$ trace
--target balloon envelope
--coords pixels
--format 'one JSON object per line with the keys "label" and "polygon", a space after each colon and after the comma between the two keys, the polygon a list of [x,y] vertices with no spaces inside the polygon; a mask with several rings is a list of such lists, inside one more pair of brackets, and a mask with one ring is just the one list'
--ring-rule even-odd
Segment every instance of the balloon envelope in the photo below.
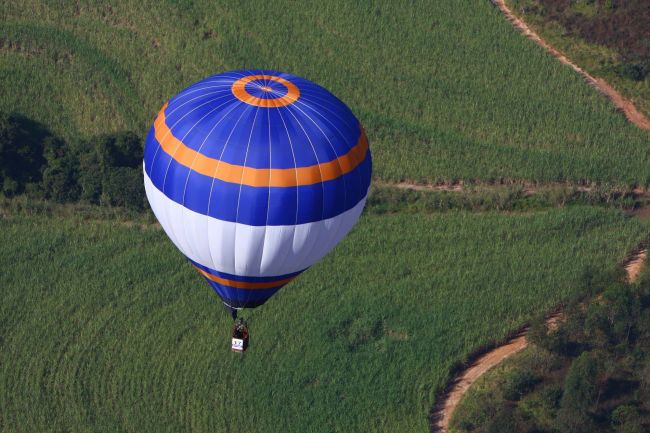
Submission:
{"label": "balloon envelope", "polygon": [[248,308],[261,305],[282,287],[329,252],[352,228],[363,210],[371,179],[371,157],[364,130],[349,108],[327,90],[303,78],[273,71],[233,71],[212,76],[190,86],[168,101],[159,112],[146,140],[143,168],[146,194],[153,211],[167,235],[203,276],[227,305],[236,308]]}

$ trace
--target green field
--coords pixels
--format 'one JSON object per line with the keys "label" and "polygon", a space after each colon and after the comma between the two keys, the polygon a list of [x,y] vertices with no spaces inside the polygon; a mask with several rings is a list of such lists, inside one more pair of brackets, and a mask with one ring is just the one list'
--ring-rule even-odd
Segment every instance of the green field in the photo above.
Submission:
{"label": "green field", "polygon": [[514,30],[489,1],[413,2],[407,6],[386,0],[375,2],[341,1],[316,2],[178,1],[157,2],[127,0],[108,6],[89,1],[69,2],[34,0],[16,1],[3,0],[0,27],[0,110],[21,112],[69,139],[129,128],[143,137],[162,104],[181,89],[210,74],[240,68],[271,68],[299,74],[320,83],[345,100],[366,126],[374,154],[375,176],[388,180],[410,179],[425,182],[452,181],[590,181],[628,185],[649,183],[650,141],[648,134],[633,127],[597,91],[584,84],[578,76]]}
{"label": "green field", "polygon": [[547,310],[583,289],[586,274],[613,269],[648,230],[641,223],[616,210],[582,207],[572,207],[531,213],[457,212],[426,214],[368,214],[334,253],[287,287],[263,307],[246,313],[252,329],[252,348],[243,356],[229,352],[230,321],[214,294],[156,226],[128,226],[120,222],[17,216],[0,218],[0,284],[3,300],[0,309],[0,430],[4,432],[164,432],[187,431],[238,432],[427,432],[429,411],[452,366],[480,346],[505,336],[533,315]]}
{"label": "green field", "polygon": [[527,333],[528,347],[505,360],[476,381],[461,400],[450,423],[450,431],[454,433],[503,433],[550,432],[647,433],[650,427],[650,381],[648,375],[650,340],[650,322],[647,318],[650,311],[650,283],[646,260],[646,269],[633,284],[626,284],[623,279],[602,287],[602,291],[595,297],[581,299],[566,306],[556,329],[549,330],[541,317],[534,321]]}
{"label": "green field", "polygon": [[[217,296],[182,257],[148,213],[117,208],[79,203],[43,202],[43,196],[0,197],[0,432],[158,432],[407,433],[428,431],[431,407],[456,367],[478,349],[498,341],[534,317],[581,293],[596,275],[613,272],[626,255],[648,236],[650,226],[614,208],[638,207],[650,198],[632,195],[630,186],[650,186],[650,135],[629,124],[604,97],[512,27],[489,1],[327,1],[323,2],[190,0],[96,2],[44,0],[0,1],[0,111],[18,112],[75,145],[93,149],[95,135],[128,130],[143,138],[163,103],[183,88],[208,75],[232,69],[269,68],[304,76],[330,89],[352,108],[366,128],[373,154],[375,185],[359,225],[333,252],[259,309],[244,312],[252,331],[251,349],[243,356],[229,352],[230,320]],[[460,192],[403,191],[390,185],[398,181],[478,183]],[[489,182],[511,184],[492,189]],[[579,184],[599,184],[583,191]]]}
{"label": "green field", "polygon": [[[550,0],[508,0],[511,9],[518,14],[525,10],[524,18],[527,24],[531,25],[542,37],[564,53],[576,63],[596,77],[603,78],[634,104],[646,117],[650,116],[650,59],[648,55],[650,48],[646,43],[645,48],[643,36],[639,37],[639,28],[647,28],[650,15],[644,0],[632,0],[620,4],[604,2],[572,2],[562,7],[561,3]],[[593,31],[588,39],[579,29],[580,25],[593,26]],[[556,11],[547,10],[545,4],[550,4],[564,11],[560,14]],[[574,27],[564,26],[562,21],[570,21],[574,22]],[[604,21],[611,25],[597,25]]]}

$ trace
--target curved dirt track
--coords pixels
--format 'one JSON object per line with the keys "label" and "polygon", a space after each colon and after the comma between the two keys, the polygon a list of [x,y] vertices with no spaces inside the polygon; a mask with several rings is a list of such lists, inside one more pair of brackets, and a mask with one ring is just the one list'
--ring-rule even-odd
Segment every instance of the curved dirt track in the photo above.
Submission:
{"label": "curved dirt track", "polygon": [[[489,370],[511,356],[527,347],[528,342],[526,337],[527,329],[525,328],[518,334],[503,344],[478,357],[473,363],[459,374],[455,379],[451,381],[449,390],[440,398],[440,402],[435,407],[431,416],[431,432],[436,433],[448,433],[448,428],[455,408],[473,383]],[[629,282],[634,282],[643,268],[647,253],[645,248],[632,254],[626,261],[624,265]],[[554,329],[562,318],[562,312],[556,312],[546,318],[546,324],[549,329]]]}
{"label": "curved dirt track", "polygon": [[[431,432],[436,433],[448,433],[449,424],[454,411],[463,396],[474,382],[480,378],[483,374],[512,355],[527,347],[526,328],[503,344],[478,357],[470,366],[460,372],[458,376],[450,382],[448,390],[441,397],[434,408],[431,415]],[[650,131],[650,121],[629,101],[608,84],[605,80],[594,77],[575,64],[560,52],[545,41],[522,20],[513,14],[503,0],[491,0],[494,5],[498,7],[508,20],[526,36],[544,48],[562,63],[568,65],[591,85],[597,89],[611,101],[617,109],[621,111],[630,122],[642,129]],[[642,249],[630,255],[624,266],[628,279],[631,283],[636,280],[643,267],[648,254],[647,249]],[[546,323],[550,329],[556,327],[561,319],[561,313],[555,313],[547,318]],[[425,189],[434,189],[424,186],[401,183],[396,187],[420,190]],[[462,190],[462,186],[453,188],[447,188],[435,187],[435,189]],[[645,214],[641,212],[638,216]]]}
{"label": "curved dirt track", "polygon": [[625,116],[629,121],[638,127],[650,132],[650,121],[640,112],[637,109],[632,102],[625,98],[604,80],[593,76],[583,69],[574,63],[559,51],[550,45],[535,32],[521,19],[516,16],[506,4],[504,0],[491,0],[494,5],[498,7],[510,22],[526,36],[545,49],[562,63],[570,67],[579,74],[591,85],[597,89],[611,101]]}

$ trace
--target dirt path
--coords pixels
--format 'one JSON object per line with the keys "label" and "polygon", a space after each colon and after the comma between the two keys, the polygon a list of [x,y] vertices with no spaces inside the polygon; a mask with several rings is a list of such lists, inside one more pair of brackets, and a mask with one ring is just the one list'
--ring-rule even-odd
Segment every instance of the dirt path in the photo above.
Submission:
{"label": "dirt path", "polygon": [[[431,416],[431,433],[448,433],[448,427],[455,408],[473,383],[489,370],[511,356],[527,347],[528,342],[526,336],[528,330],[524,329],[517,335],[505,343],[491,350],[477,358],[471,365],[460,373],[450,384],[448,391],[439,399],[440,403],[436,405]],[[624,266],[627,273],[628,281],[634,282],[643,268],[647,253],[645,248],[632,254],[626,261]],[[555,329],[562,317],[562,312],[557,312],[546,318],[546,324],[549,329]]]}
{"label": "dirt path", "polygon": [[[595,77],[574,63],[557,49],[553,47],[528,26],[523,20],[516,16],[503,0],[490,0],[494,5],[499,8],[506,18],[527,37],[545,49],[562,63],[570,67],[585,79],[589,85],[593,86],[613,103],[617,110],[621,111],[630,122],[642,129],[650,132],[650,120],[637,110],[633,103],[624,97],[603,79]],[[405,181],[397,183],[384,183],[386,185],[404,189],[423,191],[448,191],[461,192],[465,190],[463,183],[453,184],[426,185]],[[528,194],[534,194],[537,189],[535,185],[524,184],[524,191]],[[581,190],[589,192],[592,188],[588,186],[576,186]],[[487,187],[502,188],[505,185],[483,185]]]}
{"label": "dirt path", "polygon": [[636,108],[633,103],[624,97],[604,80],[593,76],[583,69],[574,63],[563,54],[549,44],[535,32],[522,20],[515,15],[506,4],[504,0],[491,0],[501,11],[512,24],[517,28],[526,36],[545,49],[562,63],[570,67],[584,78],[588,83],[596,88],[612,102],[618,110],[620,110],[630,122],[645,130],[650,131],[650,121],[640,112]]}
{"label": "dirt path", "polygon": [[[514,181],[510,183],[496,183],[474,182],[466,184],[462,181],[453,183],[425,184],[407,180],[398,182],[386,181],[374,177],[372,184],[379,187],[386,187],[419,191],[432,191],[465,192],[475,190],[492,190],[494,191],[520,187],[525,195],[534,195],[546,189],[557,188],[563,188],[572,189],[578,192],[591,192],[597,189],[597,186],[571,183],[551,182],[541,184],[524,181]],[[630,192],[639,196],[650,196],[650,191],[643,188],[636,187],[628,190],[621,189],[617,192],[624,193]]]}
{"label": "dirt path", "polygon": [[636,281],[640,273],[643,269],[646,258],[648,253],[647,249],[643,249],[631,255],[625,266],[626,273],[629,281],[632,282]]}
{"label": "dirt path", "polygon": [[[447,433],[449,424],[454,411],[463,396],[474,382],[480,378],[483,374],[512,355],[527,347],[526,328],[517,335],[505,343],[478,357],[469,367],[464,370],[451,382],[447,391],[442,396],[432,412],[431,419],[431,432],[436,433]],[[604,95],[611,100],[618,110],[622,111],[628,120],[640,128],[650,131],[650,121],[636,109],[634,105],[620,94],[605,81],[594,77],[575,64],[560,52],[548,44],[523,21],[515,16],[503,0],[491,0],[502,12],[511,23],[525,35],[547,50],[562,63],[569,66],[583,77],[588,83],[596,88]],[[647,255],[647,249],[642,249],[631,255],[624,265],[629,281],[634,282],[643,268]],[[395,187],[419,190],[438,190],[463,191],[463,185],[441,186],[426,186],[407,183],[394,184]],[[562,314],[557,313],[548,317],[546,324],[551,329],[557,326]],[[643,208],[637,216],[644,216],[649,208]],[[536,192],[533,188],[531,193]]]}
{"label": "dirt path", "polygon": [[454,411],[463,396],[474,382],[490,369],[512,355],[527,347],[527,342],[524,331],[521,334],[481,356],[455,379],[450,384],[450,388],[440,399],[441,404],[437,404],[431,417],[432,423],[431,429],[432,433],[447,433],[451,418]]}
{"label": "dirt path", "polygon": [[[465,393],[483,374],[509,357],[527,347],[528,342],[526,337],[527,329],[523,329],[520,333],[503,344],[478,357],[471,365],[462,371],[455,379],[450,382],[448,389],[439,399],[431,414],[431,433],[447,433],[451,418],[455,409]],[[650,131],[650,121],[628,100],[619,93],[604,80],[594,77],[574,63],[559,51],[547,43],[522,20],[513,14],[503,0],[490,0],[498,7],[508,20],[526,36],[544,48],[562,63],[570,67],[610,100],[618,110],[622,112],[630,122],[645,130]],[[629,282],[635,281],[643,268],[648,253],[646,248],[632,254],[624,264]],[[434,186],[418,185],[404,182],[392,185],[398,188],[420,190],[434,190],[463,191],[463,185],[446,185]],[[555,313],[547,318],[546,323],[550,330],[557,327],[561,317],[561,313]],[[650,215],[650,206],[635,212],[636,216],[642,218]],[[532,194],[536,193],[536,188],[527,188],[527,193]]]}

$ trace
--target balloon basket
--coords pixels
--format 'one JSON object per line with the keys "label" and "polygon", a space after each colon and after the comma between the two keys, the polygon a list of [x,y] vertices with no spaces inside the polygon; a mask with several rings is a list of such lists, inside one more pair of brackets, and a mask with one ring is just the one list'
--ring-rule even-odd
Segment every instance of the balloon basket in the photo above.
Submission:
{"label": "balloon basket", "polygon": [[242,353],[246,351],[248,347],[249,343],[249,332],[247,327],[245,323],[238,321],[233,328],[232,332],[231,345],[231,351],[234,352]]}

